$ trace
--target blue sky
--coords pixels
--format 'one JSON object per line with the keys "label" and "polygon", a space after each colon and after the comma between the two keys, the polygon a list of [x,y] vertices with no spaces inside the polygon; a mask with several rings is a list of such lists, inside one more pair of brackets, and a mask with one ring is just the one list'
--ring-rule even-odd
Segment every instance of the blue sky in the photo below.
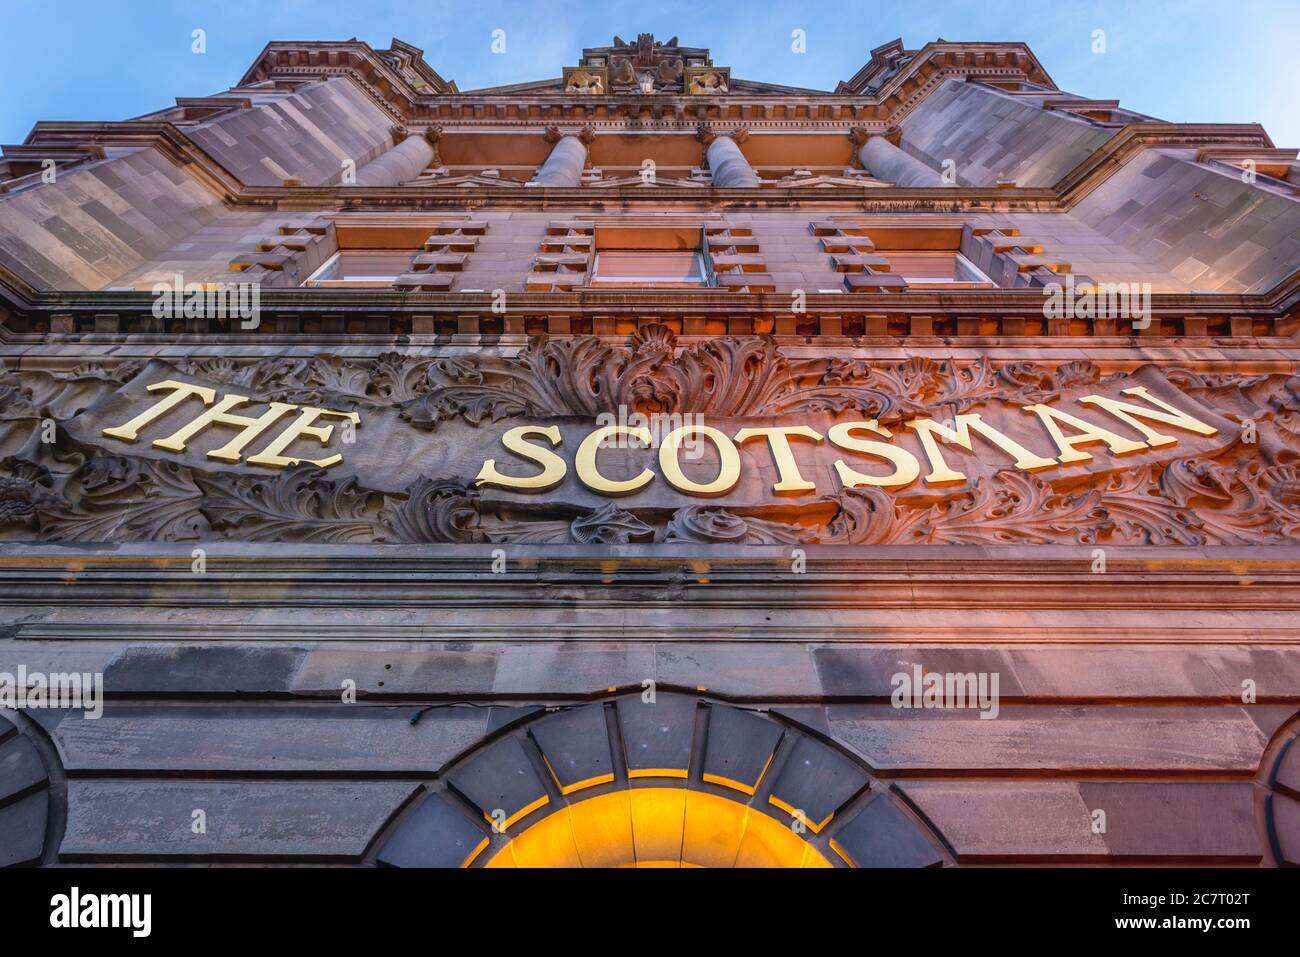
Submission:
{"label": "blue sky", "polygon": [[[1217,2],[1157,0],[1033,4],[998,0],[921,0],[891,3],[754,0],[748,9],[744,0],[664,0],[586,4],[552,0],[458,3],[365,0],[0,0],[0,143],[20,143],[37,120],[125,119],[171,104],[176,96],[202,96],[233,85],[268,40],[359,38],[379,47],[396,36],[425,50],[428,63],[465,89],[558,76],[561,65],[575,63],[582,46],[608,45],[615,32],[627,39],[646,31],[712,49],[714,60],[744,78],[830,89],[865,63],[871,48],[900,35],[913,48],[929,40],[1026,40],[1062,89],[1098,98],[1119,98],[1125,106],[1168,120],[1262,122],[1278,146],[1300,146],[1300,72],[1294,65],[1300,38],[1300,4],[1293,0]],[[794,29],[807,31],[807,53],[792,54],[790,38]],[[207,53],[191,52],[191,32],[206,30]],[[490,53],[494,29],[506,30],[506,53]],[[1091,52],[1093,30],[1106,31],[1106,53]]]}

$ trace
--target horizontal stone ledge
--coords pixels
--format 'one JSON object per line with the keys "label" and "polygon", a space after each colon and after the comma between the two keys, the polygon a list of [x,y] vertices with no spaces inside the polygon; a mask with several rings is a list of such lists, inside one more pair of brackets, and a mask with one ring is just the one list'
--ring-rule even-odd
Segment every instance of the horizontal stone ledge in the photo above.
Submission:
{"label": "horizontal stone ledge", "polygon": [[[1266,855],[1263,837],[1254,819],[1254,782],[972,781],[909,781],[896,784],[901,793],[942,835],[960,863],[1166,863],[1255,864]],[[1093,811],[1105,811],[1106,833],[1095,833]]]}
{"label": "horizontal stone ledge", "polygon": [[200,604],[163,595],[147,600],[74,599],[70,594],[55,603],[41,599],[27,606],[10,605],[0,623],[0,637],[24,641],[196,642],[265,641],[288,642],[464,641],[505,642],[620,640],[624,641],[890,644],[909,642],[962,645],[1071,643],[1093,645],[1187,646],[1209,644],[1264,645],[1286,649],[1300,648],[1300,633],[1292,607],[1222,607],[1206,602],[1162,609],[1154,619],[1149,603],[1110,608],[1068,605],[1064,598],[1034,606],[1007,604],[973,608],[956,601],[945,607],[900,601],[874,607],[846,595],[838,603],[821,600],[804,605],[768,594],[729,595],[727,600],[685,600],[678,592],[615,600],[600,592],[571,587],[518,595],[516,600],[443,603],[394,596],[361,600],[345,592],[306,603],[303,596],[234,595]]}
{"label": "horizontal stone ledge", "polygon": [[[1204,374],[1292,374],[1295,367],[1294,347],[1280,341],[1272,348],[1244,340],[1231,344],[1218,343],[1213,351],[1190,359],[1185,350],[1172,343],[1121,341],[1098,346],[1094,341],[1071,339],[1037,340],[974,345],[934,340],[851,346],[836,355],[884,365],[916,358],[975,361],[983,357],[996,364],[1020,362],[1070,362],[1084,357],[1083,346],[1091,350],[1086,354],[1109,370],[1129,372],[1148,363],[1186,368]],[[110,370],[125,362],[159,358],[163,360],[217,358],[254,363],[269,356],[264,343],[191,337],[187,340],[171,340],[152,344],[134,339],[129,342],[0,343],[0,359],[51,372],[67,372],[90,361]],[[433,342],[436,337],[413,336],[400,342],[392,337],[337,338],[331,345],[331,353],[349,360],[372,360],[391,351],[406,356],[430,356],[429,348],[438,348],[437,356],[450,358],[478,353],[479,344]],[[285,359],[308,358],[319,354],[315,339],[278,339],[274,356]],[[784,345],[787,355],[800,358],[824,358],[821,344],[809,344],[802,338]],[[513,356],[527,344],[527,336],[502,336],[497,345],[502,356]],[[680,336],[677,341],[685,345],[703,343],[708,337]],[[610,340],[626,343],[628,337],[620,335]]]}
{"label": "horizontal stone ledge", "polygon": [[1236,643],[1294,650],[1298,643],[1295,625],[1276,623],[1274,627],[1228,622],[1216,627],[1155,630],[1133,622],[1127,627],[1110,623],[1087,627],[1053,627],[999,628],[994,624],[978,629],[964,628],[955,620],[948,628],[913,628],[902,622],[881,628],[860,625],[796,627],[778,623],[752,624],[718,615],[714,621],[692,625],[667,622],[655,626],[637,627],[620,620],[574,625],[570,620],[538,615],[528,626],[462,620],[402,628],[387,625],[339,627],[285,623],[227,627],[215,622],[184,627],[158,628],[140,620],[86,625],[23,626],[10,631],[14,637],[37,642],[128,641],[179,643],[202,642],[301,642],[306,631],[310,640],[324,642],[427,642],[450,641],[508,643],[554,642],[558,633],[568,643],[615,641],[681,643],[725,643],[735,641],[738,632],[748,635],[744,640],[753,644],[800,642],[839,643],[850,645],[890,645],[909,640],[957,646],[1036,644],[1051,642],[1104,646],[1118,643],[1165,644],[1175,647]]}
{"label": "horizontal stone ledge", "polygon": [[245,703],[241,702],[163,705],[110,699],[99,719],[85,719],[80,711],[33,711],[31,715],[45,727],[56,745],[67,773],[244,773],[256,776],[365,774],[433,776],[448,762],[487,736],[491,714],[515,709],[484,707],[439,707],[424,714],[416,727],[410,721],[421,705],[311,704]]}
{"label": "horizontal stone ledge", "polygon": [[[1260,349],[1285,349],[1293,340],[1289,333],[1295,321],[1272,315],[1256,318],[1233,316],[1211,322],[1175,316],[1153,325],[1139,336],[1110,322],[1079,321],[1072,324],[1042,318],[1004,315],[972,316],[968,307],[946,316],[918,305],[914,314],[885,319],[875,314],[881,305],[868,301],[885,294],[854,292],[852,306],[871,308],[874,315],[854,316],[841,303],[823,315],[810,312],[795,323],[760,314],[745,317],[746,307],[731,307],[729,297],[752,295],[738,289],[720,292],[722,303],[691,303],[680,341],[684,346],[725,335],[771,335],[782,346],[862,347],[906,343],[912,348],[974,344],[994,348],[1026,344],[1038,349],[1067,348],[1118,350],[1142,341],[1148,359],[1158,358],[1165,349],[1184,357],[1187,348],[1251,343]],[[295,307],[293,315],[265,315],[256,330],[245,331],[235,322],[200,320],[157,320],[150,316],[101,313],[75,320],[33,312],[9,320],[6,326],[17,340],[36,336],[44,344],[125,347],[223,344],[228,347],[291,348],[307,345],[337,351],[347,347],[368,346],[370,353],[420,346],[461,347],[521,347],[534,335],[567,336],[595,335],[611,341],[624,341],[631,330],[614,333],[597,318],[575,314],[558,323],[536,316],[517,314],[464,316],[464,305],[443,307],[412,298],[405,309],[382,303],[347,309],[334,304],[321,316],[306,316],[304,307]],[[568,285],[550,281],[566,274],[545,272],[547,292],[529,294],[565,296]],[[445,285],[445,273],[423,273],[412,288]],[[436,293],[409,292],[413,298]]]}
{"label": "horizontal stone ledge", "polygon": [[210,541],[194,541],[172,543],[46,542],[0,542],[0,574],[11,573],[28,564],[32,569],[94,563],[118,568],[135,563],[142,567],[157,567],[158,560],[192,561],[192,548],[203,546],[208,562],[243,563],[278,572],[295,568],[316,570],[337,560],[354,572],[358,562],[397,569],[403,566],[471,564],[491,563],[498,548],[528,567],[601,563],[624,558],[651,566],[679,562],[711,561],[722,567],[761,566],[788,561],[794,547],[804,552],[810,565],[823,561],[829,566],[874,565],[878,567],[905,562],[909,570],[930,565],[975,568],[980,564],[1060,568],[1093,561],[1092,551],[1101,547],[1106,553],[1108,567],[1148,568],[1185,574],[1230,572],[1235,578],[1248,572],[1300,573],[1300,542],[1249,546],[1197,546],[1175,547],[1094,545],[956,545],[749,545],[680,543],[628,544],[341,544],[324,546],[301,543]]}
{"label": "horizontal stone ledge", "polygon": [[[715,560],[648,565],[608,559],[603,567],[544,565],[540,568],[512,567],[508,552],[506,571],[494,573],[487,567],[438,567],[366,568],[349,574],[337,566],[305,565],[303,570],[214,567],[211,556],[202,575],[177,568],[142,570],[128,566],[11,573],[0,567],[0,607],[39,604],[63,606],[135,603],[159,606],[221,607],[237,599],[253,605],[310,604],[320,606],[462,608],[514,606],[540,598],[554,601],[575,597],[562,589],[582,589],[585,598],[630,607],[651,605],[662,600],[686,601],[705,607],[725,604],[768,607],[802,604],[812,607],[1030,609],[1078,608],[1115,609],[1152,606],[1152,590],[1158,590],[1161,608],[1261,611],[1296,601],[1297,573],[1291,568],[1167,571],[1132,566],[1093,576],[1065,569],[1027,569],[1020,575],[1018,566],[955,570],[942,566],[865,569],[876,573],[866,588],[855,567],[790,569],[793,555],[767,566],[734,567]],[[437,593],[422,587],[435,572],[442,584],[456,586]],[[791,589],[782,598],[763,593],[776,585]],[[928,586],[924,594],[911,593],[916,586]],[[1211,597],[1204,589],[1220,590]]]}
{"label": "horizontal stone ledge", "polygon": [[144,642],[134,638],[0,643],[0,670],[50,673],[103,672],[106,698],[116,702],[237,698],[248,703],[273,698],[304,703],[338,701],[343,679],[355,680],[358,697],[374,702],[546,697],[582,699],[614,687],[638,687],[648,676],[665,686],[707,690],[710,695],[753,701],[889,702],[894,690],[893,676],[917,664],[937,673],[998,672],[1000,698],[1007,703],[1222,706],[1240,706],[1244,680],[1254,680],[1259,707],[1300,710],[1300,644],[1128,644],[1117,641],[1059,645],[1003,642],[988,644],[814,643],[736,639],[557,639],[553,635],[520,641],[375,640],[267,642],[201,639],[178,642]]}
{"label": "horizontal stone ledge", "polygon": [[[100,859],[171,860],[248,860],[359,861],[373,835],[419,787],[411,782],[383,783],[355,782],[329,783],[230,781],[199,782],[146,780],[118,781],[75,779],[68,781],[66,829],[59,852],[61,861],[93,861]],[[206,818],[206,834],[192,831],[195,810],[202,810]]]}
{"label": "horizontal stone ledge", "polygon": [[865,597],[841,593],[838,600],[799,601],[784,588],[730,590],[720,586],[700,586],[699,591],[650,589],[648,594],[613,597],[606,591],[573,584],[456,602],[422,594],[429,586],[417,582],[409,590],[378,596],[347,589],[289,596],[280,591],[217,594],[203,602],[165,592],[150,596],[70,594],[18,604],[10,596],[0,622],[0,637],[24,641],[278,642],[471,641],[510,642],[619,640],[623,641],[892,644],[912,642],[961,645],[1069,643],[1095,645],[1191,646],[1205,644],[1265,645],[1294,650],[1300,643],[1293,605],[1267,593],[1257,606],[1228,607],[1210,597],[1162,608],[1153,619],[1150,588],[1143,599],[1104,608],[1080,595],[1032,604],[1007,602],[977,607],[956,598],[947,604],[896,601],[872,605]]}
{"label": "horizontal stone ledge", "polygon": [[1064,707],[1003,702],[990,720],[982,718],[978,707],[943,710],[895,709],[892,704],[830,705],[826,710],[831,737],[853,750],[878,772],[907,775],[920,772],[981,774],[1031,772],[1041,774],[1220,774],[1254,778],[1269,738],[1296,713],[1296,704],[1271,706],[1107,705]]}
{"label": "horizontal stone ledge", "polygon": [[[790,312],[790,292],[745,293],[706,287],[686,289],[590,289],[566,294],[529,292],[517,286],[508,290],[508,315],[546,316],[556,310],[581,315],[627,306],[628,316],[737,310],[767,315]],[[1042,318],[1047,294],[1042,287],[1021,286],[945,291],[918,289],[875,296],[806,289],[806,314],[905,315],[914,312],[934,316]],[[388,312],[397,315],[425,312],[500,318],[492,290],[415,293],[387,287],[358,288],[267,286],[261,290],[259,304],[263,315],[336,314]],[[1189,316],[1217,324],[1235,317],[1263,320],[1284,318],[1283,301],[1266,293],[1152,292],[1149,302],[1153,319],[1169,321]],[[51,314],[64,314],[80,319],[102,314],[151,314],[157,297],[148,289],[37,290],[32,307]],[[542,245],[572,241],[575,237],[548,237]],[[731,245],[761,245],[747,237],[737,237]],[[232,273],[229,281],[241,281],[241,275]]]}
{"label": "horizontal stone ledge", "polygon": [[[112,700],[98,719],[86,720],[80,711],[32,711],[53,739],[69,777],[122,777],[247,776],[256,780],[364,777],[429,778],[485,740],[491,730],[537,712],[540,705],[492,706],[450,702],[401,705],[233,701],[151,702]],[[1254,778],[1270,738],[1296,714],[1295,706],[1096,705],[1071,707],[1003,703],[994,719],[984,721],[976,709],[933,710],[895,709],[889,703],[797,706],[790,715],[819,729],[857,755],[879,774],[906,779],[920,776],[1007,777],[1113,776]]]}

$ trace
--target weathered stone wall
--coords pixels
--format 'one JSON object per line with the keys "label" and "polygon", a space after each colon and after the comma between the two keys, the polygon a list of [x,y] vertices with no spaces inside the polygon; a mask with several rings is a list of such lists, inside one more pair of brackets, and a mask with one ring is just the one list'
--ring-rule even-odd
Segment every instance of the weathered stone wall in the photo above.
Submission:
{"label": "weathered stone wall", "polygon": [[941,170],[945,160],[953,159],[958,183],[988,187],[1000,180],[1013,181],[1023,187],[1052,186],[1111,137],[1114,131],[1058,111],[1044,111],[1038,101],[1008,97],[989,87],[948,79],[903,121],[902,148],[924,160],[932,169]]}
{"label": "weathered stone wall", "polygon": [[296,179],[309,186],[340,183],[344,161],[351,159],[359,168],[392,146],[392,119],[347,78],[333,78],[304,86],[292,93],[254,103],[251,108],[223,116],[189,130],[189,135],[204,151],[248,186],[279,186],[284,180]]}
{"label": "weathered stone wall", "polygon": [[1194,150],[1149,150],[1134,158],[1084,199],[1071,215],[1109,239],[1151,259],[1159,270],[1191,289],[1228,293],[1263,293],[1294,272],[1300,262],[1300,201],[1243,181],[1242,171],[1196,163]]}
{"label": "weathered stone wall", "polygon": [[184,244],[226,212],[219,197],[183,169],[152,148],[111,150],[108,158],[59,174],[56,181],[0,196],[0,262],[37,289],[104,289],[176,244]]}

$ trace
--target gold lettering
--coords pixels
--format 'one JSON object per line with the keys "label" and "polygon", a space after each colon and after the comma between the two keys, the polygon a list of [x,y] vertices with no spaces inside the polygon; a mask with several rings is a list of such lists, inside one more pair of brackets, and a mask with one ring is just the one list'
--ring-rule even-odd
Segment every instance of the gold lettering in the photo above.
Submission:
{"label": "gold lettering", "polygon": [[772,428],[744,428],[735,434],[734,439],[737,444],[742,444],[751,439],[761,437],[766,438],[778,470],[778,482],[772,487],[777,494],[816,491],[816,483],[805,480],[802,476],[788,440],[789,436],[798,436],[821,442],[823,436],[806,426]]}
{"label": "gold lettering", "polygon": [[[660,467],[669,483],[680,491],[701,496],[715,496],[725,494],[736,485],[740,477],[740,457],[736,446],[726,434],[712,427],[700,425],[688,425],[674,429],[663,439],[659,454]],[[719,474],[711,483],[697,483],[687,477],[682,470],[678,457],[678,451],[683,437],[692,434],[703,435],[713,442],[718,451],[720,460]]]}
{"label": "gold lettering", "polygon": [[548,439],[553,447],[561,443],[561,434],[558,427],[522,426],[508,430],[502,437],[502,444],[506,449],[542,466],[544,470],[536,475],[519,477],[505,474],[497,470],[494,459],[486,460],[475,480],[475,485],[493,484],[507,488],[535,491],[544,491],[556,487],[564,478],[568,469],[564,460],[549,449],[524,441],[527,436],[540,435]]}
{"label": "gold lettering", "polygon": [[1217,429],[1199,421],[1149,393],[1145,387],[1139,386],[1121,390],[1123,394],[1136,396],[1162,408],[1165,412],[1124,403],[1098,395],[1085,396],[1078,399],[1079,403],[1097,405],[1142,433],[1151,447],[1158,447],[1175,444],[1176,438],[1156,431],[1140,421],[1137,417],[1164,423],[1203,435],[1214,435]]}
{"label": "gold lettering", "polygon": [[581,444],[575,456],[575,470],[580,480],[593,491],[608,495],[622,495],[636,491],[651,481],[655,474],[646,468],[634,478],[622,481],[608,479],[599,472],[596,460],[598,449],[605,438],[617,435],[632,436],[640,441],[648,448],[653,444],[653,437],[649,429],[618,425],[609,425],[593,431]]}
{"label": "gold lettering", "polygon": [[154,441],[153,445],[170,451],[183,452],[187,442],[204,429],[217,424],[238,427],[242,431],[222,448],[207,452],[208,457],[234,463],[239,463],[241,450],[286,413],[296,408],[292,403],[270,402],[268,411],[258,418],[232,414],[228,410],[249,401],[248,397],[229,393],[219,400],[217,404],[168,437]]}
{"label": "gold lettering", "polygon": [[342,412],[304,406],[299,417],[291,423],[260,453],[248,458],[248,463],[262,466],[280,468],[292,466],[305,461],[322,468],[327,468],[342,461],[344,457],[338,453],[322,459],[305,459],[294,457],[285,457],[282,453],[298,438],[308,436],[317,438],[323,446],[329,441],[335,425],[320,427],[311,425],[319,416],[331,416],[351,420],[356,427],[360,425],[360,415],[355,412]]}
{"label": "gold lettering", "polygon": [[[1059,460],[1063,463],[1090,461],[1093,455],[1077,450],[1077,445],[1105,442],[1112,454],[1119,456],[1143,450],[1147,447],[1145,443],[1133,441],[1064,412],[1059,411],[1042,404],[1024,407],[1024,411],[1038,415],[1060,451]],[[1083,434],[1067,437],[1061,431],[1058,421],[1069,425]]]}
{"label": "gold lettering", "polygon": [[138,431],[188,398],[198,396],[206,406],[215,399],[215,390],[174,380],[167,380],[147,386],[147,390],[151,392],[168,389],[173,390],[172,394],[160,400],[144,412],[120,426],[104,429],[103,434],[133,443],[138,437]]}
{"label": "gold lettering", "polygon": [[884,458],[895,466],[895,470],[891,475],[877,476],[861,473],[848,467],[843,460],[836,460],[833,465],[845,489],[866,485],[887,488],[895,488],[908,485],[918,477],[920,472],[920,463],[909,451],[880,442],[856,438],[851,433],[857,430],[868,430],[886,438],[892,438],[892,433],[879,425],[877,420],[837,423],[827,432],[827,437],[833,444],[845,449]]}
{"label": "gold lettering", "polygon": [[931,473],[925,478],[926,484],[937,485],[966,481],[966,474],[949,468],[935,439],[956,444],[973,452],[972,430],[1015,459],[1015,468],[1028,471],[1051,467],[1057,464],[1055,460],[1039,456],[1020,445],[1003,433],[985,423],[979,413],[956,415],[953,430],[929,418],[909,421],[905,426],[916,432],[931,467]]}

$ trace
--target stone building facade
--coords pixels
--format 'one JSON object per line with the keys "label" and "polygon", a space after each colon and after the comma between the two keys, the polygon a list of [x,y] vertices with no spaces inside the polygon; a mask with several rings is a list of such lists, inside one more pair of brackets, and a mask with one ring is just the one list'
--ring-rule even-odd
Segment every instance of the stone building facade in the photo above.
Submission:
{"label": "stone building facade", "polygon": [[[408,43],[274,42],[233,88],[124,122],[43,122],[0,160],[0,696],[0,864],[233,862],[437,866],[946,866],[1012,863],[1300,864],[1300,375],[1300,164],[1255,124],[1174,124],[1060,90],[1026,45],[889,42],[832,92],[742,80],[703,49],[644,35],[585,50],[553,80],[462,92]],[[90,712],[67,694],[73,674],[104,693]]]}

